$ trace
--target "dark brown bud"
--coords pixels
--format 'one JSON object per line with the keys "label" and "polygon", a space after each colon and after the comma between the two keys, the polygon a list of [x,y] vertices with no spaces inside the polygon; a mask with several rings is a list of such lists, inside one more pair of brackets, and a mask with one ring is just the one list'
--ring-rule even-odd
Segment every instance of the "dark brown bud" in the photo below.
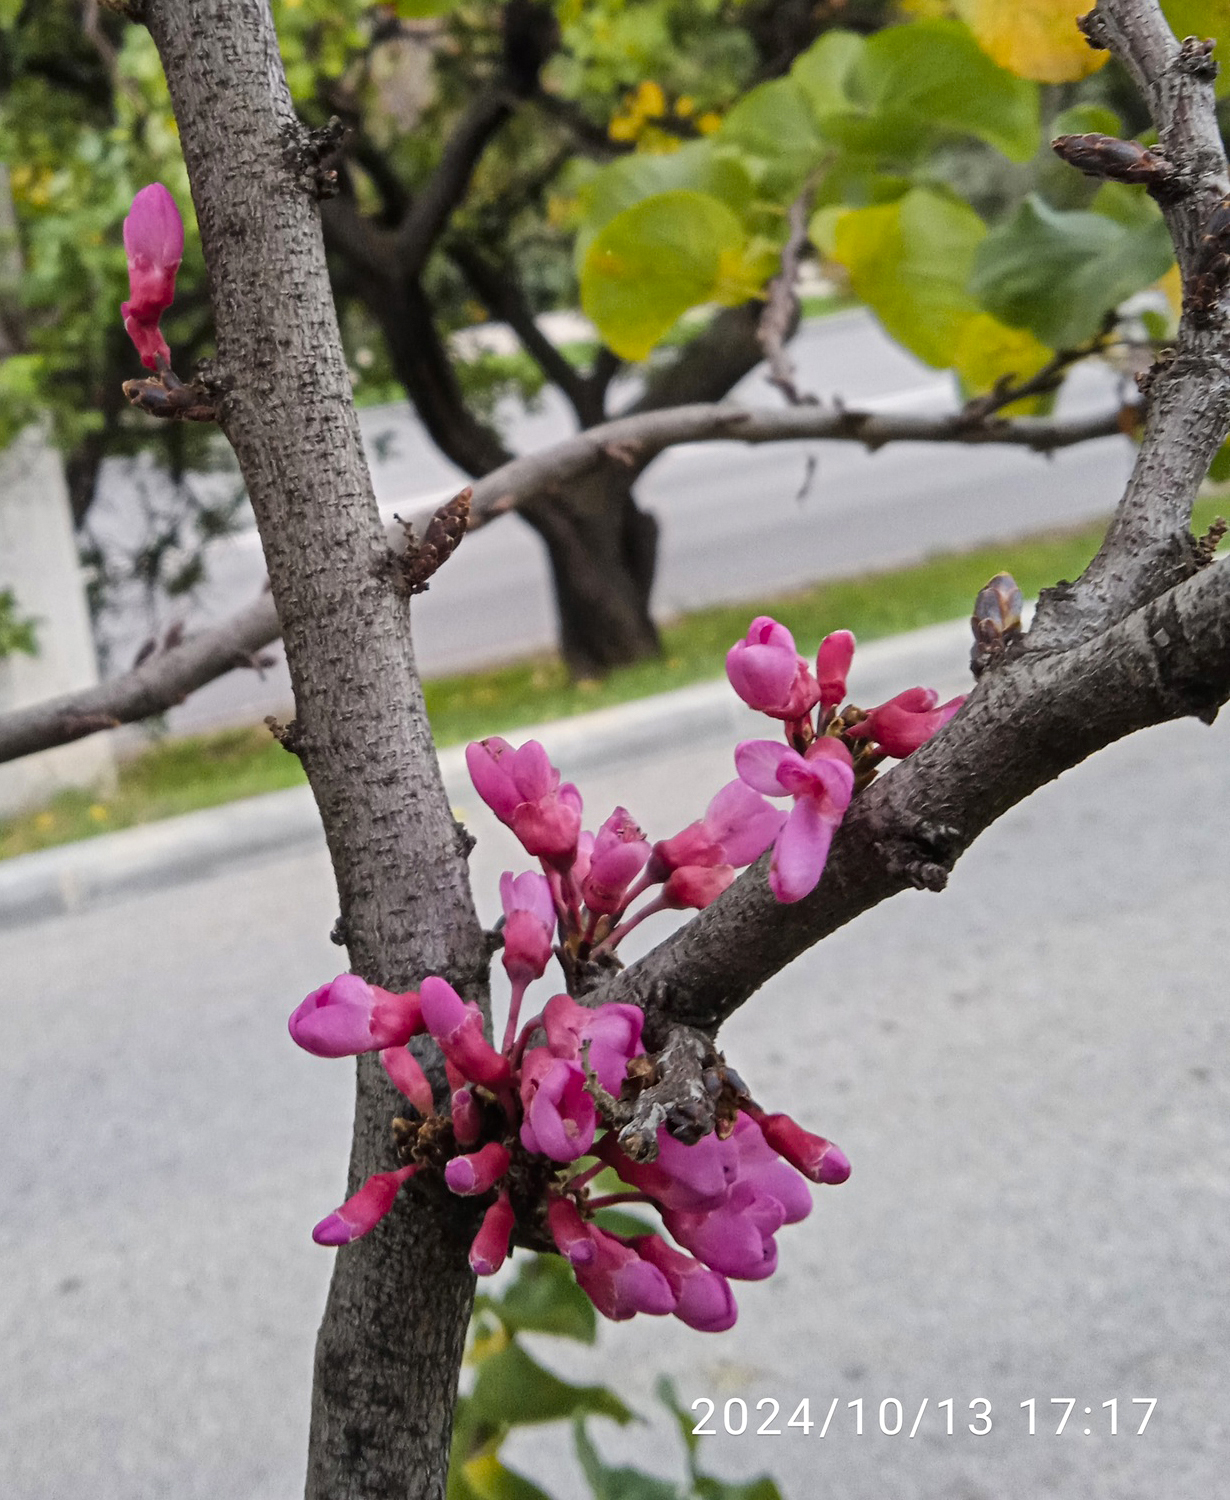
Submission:
{"label": "dark brown bud", "polygon": [[1167,159],[1133,140],[1123,140],[1107,135],[1090,133],[1077,135],[1063,135],[1052,141],[1052,148],[1061,158],[1086,175],[1128,183],[1154,186],[1167,181],[1175,176],[1175,167]]}
{"label": "dark brown bud", "polygon": [[406,550],[402,563],[402,576],[410,592],[417,593],[424,591],[430,578],[453,553],[468,529],[472,489],[467,487],[435,512],[421,542],[415,538],[408,523],[402,523],[406,531]]}

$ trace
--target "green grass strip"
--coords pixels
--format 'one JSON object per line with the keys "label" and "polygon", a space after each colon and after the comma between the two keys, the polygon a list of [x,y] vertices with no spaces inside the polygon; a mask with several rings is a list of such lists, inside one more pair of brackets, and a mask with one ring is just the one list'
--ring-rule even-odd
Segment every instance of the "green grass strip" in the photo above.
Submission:
{"label": "green grass strip", "polygon": [[[656,694],[722,676],[725,654],[756,614],[771,614],[789,627],[806,655],[829,630],[849,627],[862,642],[961,617],[970,611],[977,590],[997,571],[1012,571],[1027,598],[1061,578],[1076,578],[1096,550],[1105,529],[1102,523],[931,558],[915,566],[823,583],[797,593],[699,610],[663,627],[663,657],[616,671],[602,681],[571,682],[558,658],[545,656],[481,672],[436,679],[425,683],[427,707],[438,745],[445,746]],[[42,807],[0,823],[0,859],[301,783],[304,779],[299,762],[258,726],[157,743],[120,765],[116,790],[108,796],[65,790]],[[1197,506],[1194,527],[1200,532],[1212,521],[1220,502],[1208,501]]]}

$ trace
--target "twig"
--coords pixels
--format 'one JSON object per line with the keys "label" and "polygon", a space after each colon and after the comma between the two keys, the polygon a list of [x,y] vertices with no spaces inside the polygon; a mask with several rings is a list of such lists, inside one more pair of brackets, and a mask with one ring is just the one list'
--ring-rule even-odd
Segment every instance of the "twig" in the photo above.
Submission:
{"label": "twig", "polygon": [[757,337],[769,366],[768,382],[783,393],[790,405],[816,404],[815,395],[800,393],[796,384],[796,368],[784,345],[797,326],[800,310],[797,281],[801,257],[807,244],[808,222],[817,182],[817,174],[812,174],[788,210],[789,234],[782,252],[780,269],[769,285],[765,306],[757,328]]}

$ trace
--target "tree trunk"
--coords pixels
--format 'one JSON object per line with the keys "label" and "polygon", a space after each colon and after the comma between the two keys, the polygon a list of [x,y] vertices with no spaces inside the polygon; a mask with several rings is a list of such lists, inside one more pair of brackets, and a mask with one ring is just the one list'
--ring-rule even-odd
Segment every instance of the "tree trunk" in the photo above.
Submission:
{"label": "tree trunk", "polygon": [[655,570],[659,527],[655,518],[637,507],[629,473],[613,464],[569,484],[566,500],[546,497],[522,508],[521,514],[545,542],[550,562],[559,624],[560,649],[570,673],[576,678],[592,678],[660,652],[660,640],[648,607]]}
{"label": "tree trunk", "polygon": [[[267,0],[146,0],[142,11],[163,60],[187,163],[214,300],[219,355],[210,376],[222,426],[235,449],[257,517],[295,689],[297,718],[287,738],[303,759],[324,825],[339,891],[341,929],[355,970],[382,986],[405,990],[430,972],[446,974],[470,998],[483,999],[487,956],[468,888],[465,847],[444,794],[423,705],[410,637],[410,601],[397,583],[363,456],[320,238],[312,145],[293,114]],[[445,1492],[453,1405],[473,1286],[460,1226],[443,1207],[411,1193],[369,1238],[338,1253],[319,1346],[308,1481],[311,1500],[441,1500]],[[388,1129],[398,1098],[371,1059],[360,1064],[350,1189],[370,1173],[397,1165]]]}

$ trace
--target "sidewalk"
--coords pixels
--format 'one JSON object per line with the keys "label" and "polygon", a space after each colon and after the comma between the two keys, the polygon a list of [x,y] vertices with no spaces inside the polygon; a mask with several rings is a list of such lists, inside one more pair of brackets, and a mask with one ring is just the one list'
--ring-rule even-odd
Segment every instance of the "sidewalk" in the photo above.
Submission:
{"label": "sidewalk", "polygon": [[[205,877],[240,862],[322,842],[322,834],[310,788],[304,786],[263,795],[0,862],[0,930],[91,906],[123,895]],[[668,745],[729,743],[763,734],[765,721],[740,703],[724,679],[512,733],[515,740],[540,739],[566,778],[644,761]],[[918,682],[936,688],[944,697],[968,689],[968,623],[956,621],[868,644],[857,651],[851,683],[853,700],[871,704]],[[470,794],[461,745],[441,752],[440,765],[450,797],[463,806]]]}

